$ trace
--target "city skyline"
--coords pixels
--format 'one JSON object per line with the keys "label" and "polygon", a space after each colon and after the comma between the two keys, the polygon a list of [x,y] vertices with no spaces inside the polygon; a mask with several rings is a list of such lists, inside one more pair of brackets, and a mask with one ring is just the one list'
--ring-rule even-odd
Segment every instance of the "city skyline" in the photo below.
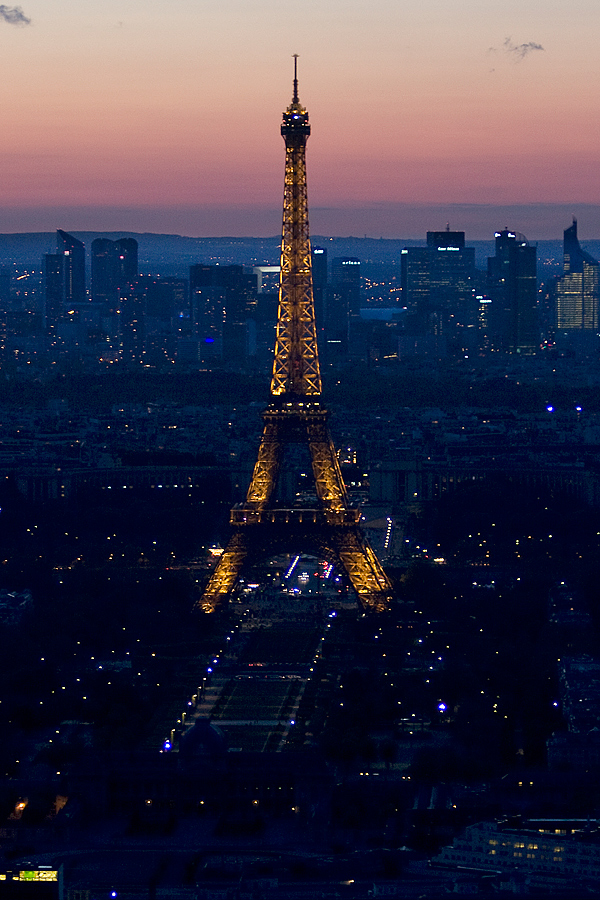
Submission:
{"label": "city skyline", "polygon": [[593,91],[599,11],[592,0],[545,4],[543,19],[532,0],[493,7],[468,0],[449,5],[429,0],[417,8],[380,0],[366,8],[356,0],[319,6],[311,0],[299,9],[269,0],[247,7],[233,0],[211,7],[189,0],[132,2],[124,8],[114,0],[93,7],[68,0],[28,0],[21,6],[3,6],[0,21],[4,83],[16,86],[4,94],[3,159],[1,232],[51,230],[58,222],[68,230],[142,230],[197,235],[267,235],[279,232],[281,163],[278,144],[269,138],[287,101],[292,52],[299,53],[300,98],[310,109],[315,136],[309,149],[312,232],[410,238],[449,222],[475,239],[491,238],[498,227],[518,228],[534,240],[559,236],[573,214],[578,215],[582,240],[594,237],[600,229],[600,188],[595,129],[598,101]]}

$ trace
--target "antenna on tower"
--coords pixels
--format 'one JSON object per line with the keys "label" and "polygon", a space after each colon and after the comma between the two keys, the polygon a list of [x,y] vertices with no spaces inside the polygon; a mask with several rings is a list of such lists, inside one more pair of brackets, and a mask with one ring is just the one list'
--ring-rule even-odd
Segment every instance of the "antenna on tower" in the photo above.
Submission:
{"label": "antenna on tower", "polygon": [[293,100],[294,103],[299,103],[298,92],[297,65],[298,53],[293,54],[294,61],[294,65]]}

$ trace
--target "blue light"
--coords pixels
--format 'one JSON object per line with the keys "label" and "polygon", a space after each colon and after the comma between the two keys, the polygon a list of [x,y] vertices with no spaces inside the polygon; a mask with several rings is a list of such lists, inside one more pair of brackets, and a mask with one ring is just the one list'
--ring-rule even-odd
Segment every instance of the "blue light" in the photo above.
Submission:
{"label": "blue light", "polygon": [[547,411],[551,413],[554,411],[554,407],[552,405],[548,405],[546,408]]}
{"label": "blue light", "polygon": [[443,712],[447,709],[446,704],[443,703],[443,702],[438,704],[438,710],[441,712]]}
{"label": "blue light", "polygon": [[210,337],[206,337],[204,342],[208,344],[210,344],[214,343],[214,339]]}
{"label": "blue light", "polygon": [[167,752],[171,750],[172,749],[172,745],[170,741],[171,740],[166,739],[163,744],[163,751]]}

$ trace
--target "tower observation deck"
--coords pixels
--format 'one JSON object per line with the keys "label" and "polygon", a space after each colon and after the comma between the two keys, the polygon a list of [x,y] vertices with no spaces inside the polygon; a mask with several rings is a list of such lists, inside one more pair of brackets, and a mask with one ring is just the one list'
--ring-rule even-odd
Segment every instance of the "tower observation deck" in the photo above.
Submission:
{"label": "tower observation deck", "polygon": [[[264,427],[252,478],[245,502],[231,509],[232,536],[197,605],[211,613],[230,597],[245,569],[251,564],[283,552],[312,554],[331,561],[355,590],[361,606],[366,610],[381,611],[388,607],[392,599],[391,585],[380,563],[359,527],[360,510],[350,505],[337,458],[327,425],[328,413],[320,404],[322,387],[317,346],[313,295],[305,152],[310,130],[308,114],[298,97],[297,60],[295,55],[292,101],[283,114],[281,131],[286,147],[278,314],[270,402],[263,414]],[[293,444],[307,447],[310,455],[316,502],[309,506],[282,506],[275,501],[275,492],[287,451]]]}

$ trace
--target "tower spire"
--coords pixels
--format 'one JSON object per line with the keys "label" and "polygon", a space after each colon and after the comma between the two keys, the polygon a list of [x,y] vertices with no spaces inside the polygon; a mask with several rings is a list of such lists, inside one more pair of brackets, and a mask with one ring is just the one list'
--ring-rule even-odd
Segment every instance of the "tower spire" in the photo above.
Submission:
{"label": "tower spire", "polygon": [[293,103],[299,103],[298,89],[297,68],[297,64],[298,54],[293,54],[294,62],[294,70],[293,93]]}

